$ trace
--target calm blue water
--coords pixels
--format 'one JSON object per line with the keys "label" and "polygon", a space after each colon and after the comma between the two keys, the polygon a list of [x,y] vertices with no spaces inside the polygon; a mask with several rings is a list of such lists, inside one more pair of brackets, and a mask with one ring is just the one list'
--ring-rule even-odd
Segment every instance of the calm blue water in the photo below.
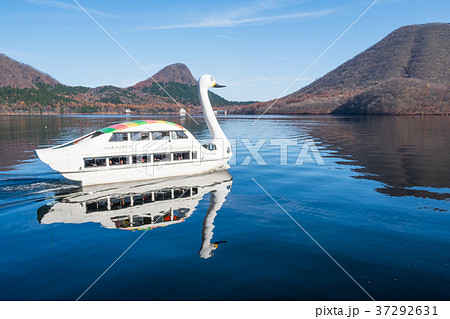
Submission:
{"label": "calm blue water", "polygon": [[[220,122],[228,137],[236,139],[235,162],[229,170],[233,180],[231,191],[213,219],[213,242],[220,242],[209,259],[199,257],[211,195],[207,193],[201,198],[192,214],[183,222],[150,230],[90,289],[82,296],[81,300],[366,300],[370,299],[254,181],[258,182],[365,290],[377,300],[450,300],[450,117],[398,117],[266,116],[254,125],[255,116],[220,117]],[[81,190],[40,162],[33,153],[34,148],[59,144],[99,128],[128,119],[124,117],[82,116],[2,116],[0,138],[1,154],[0,197],[0,300],[75,300],[144,232],[110,229],[95,221],[43,223],[37,212],[77,194]],[[313,139],[325,163],[321,165],[307,160],[300,166],[294,165],[305,139]],[[242,141],[242,137],[254,144],[260,139],[267,139],[259,151],[266,165],[259,165],[253,158],[248,165],[240,165],[250,153]],[[208,134],[203,118],[195,118],[201,125],[196,125],[191,119],[162,118],[182,124],[199,138],[206,138]],[[288,147],[287,165],[280,165],[279,146],[270,145],[270,139],[288,139],[299,143]]]}

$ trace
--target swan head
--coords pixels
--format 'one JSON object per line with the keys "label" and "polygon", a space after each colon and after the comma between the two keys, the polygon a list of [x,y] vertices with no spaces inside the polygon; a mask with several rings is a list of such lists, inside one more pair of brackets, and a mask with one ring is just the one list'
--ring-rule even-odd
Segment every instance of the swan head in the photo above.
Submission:
{"label": "swan head", "polygon": [[198,81],[199,87],[206,88],[206,89],[213,88],[218,88],[225,87],[224,85],[220,85],[215,81],[214,77],[208,74],[203,74],[199,79]]}

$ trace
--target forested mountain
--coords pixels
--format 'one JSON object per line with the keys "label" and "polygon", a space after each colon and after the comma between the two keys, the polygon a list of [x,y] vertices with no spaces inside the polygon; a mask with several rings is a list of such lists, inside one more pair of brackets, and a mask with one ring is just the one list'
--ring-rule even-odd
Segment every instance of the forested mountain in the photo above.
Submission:
{"label": "forested mountain", "polygon": [[[18,62],[4,55],[0,55],[0,113],[122,113],[129,108],[134,114],[163,113],[178,113],[180,105],[193,113],[200,112],[197,83],[186,65],[178,63],[167,66],[148,79],[127,88],[122,88],[111,86],[103,86],[92,88],[78,86],[74,87],[63,85],[49,76],[31,67]],[[231,102],[210,91],[210,99],[214,107],[232,105],[239,102]],[[173,101],[172,96],[178,104]]]}
{"label": "forested mountain", "polygon": [[[450,114],[450,23],[433,23],[432,24],[414,25],[399,28],[374,45],[307,86],[275,102],[269,113],[318,113],[361,114]],[[261,112],[274,102],[256,104],[255,112]]]}
{"label": "forested mountain", "polygon": [[[152,96],[168,97],[167,93],[179,103],[185,105],[201,106],[200,105],[197,82],[192,75],[188,67],[181,63],[176,63],[165,67],[150,78],[140,82],[135,85],[128,88],[128,91],[137,94],[143,93]],[[223,98],[215,93],[210,91],[209,94],[210,99],[213,106],[221,106],[232,105],[247,104],[250,102],[231,102]]]}
{"label": "forested mountain", "polygon": [[159,83],[167,83],[172,82],[184,84],[189,85],[196,85],[197,83],[188,67],[184,64],[180,63],[177,63],[166,66],[151,77],[134,85],[133,88],[140,89],[151,86],[156,81]]}

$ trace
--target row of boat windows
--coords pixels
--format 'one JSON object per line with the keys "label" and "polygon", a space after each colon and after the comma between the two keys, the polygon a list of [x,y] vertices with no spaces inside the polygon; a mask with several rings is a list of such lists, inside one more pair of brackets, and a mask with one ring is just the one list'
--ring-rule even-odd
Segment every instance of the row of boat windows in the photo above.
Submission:
{"label": "row of boat windows", "polygon": [[157,216],[139,215],[119,216],[111,218],[117,228],[139,227],[141,226],[161,223],[164,222],[176,221],[180,220],[185,217],[189,210],[188,208],[179,208],[181,209],[174,210],[167,212],[161,212],[161,214]]}
{"label": "row of boat windows", "polygon": [[181,198],[187,198],[198,194],[198,187],[193,187],[191,188],[182,188],[166,189],[130,196],[117,197],[103,198],[98,200],[85,203],[86,213],[116,210],[155,202]]}
{"label": "row of boat windows", "polygon": [[113,134],[109,141],[112,142],[137,141],[146,140],[155,140],[184,139],[188,138],[184,131],[156,131],[150,132],[141,132],[119,133],[113,133]]}
{"label": "row of boat windows", "polygon": [[197,151],[190,152],[189,150],[184,152],[161,153],[157,154],[148,154],[128,156],[123,155],[123,156],[104,157],[98,158],[84,158],[84,168],[93,167],[102,167],[109,166],[126,165],[131,163],[136,164],[164,162],[186,160],[191,160],[191,152],[192,154],[192,159],[197,159]]}

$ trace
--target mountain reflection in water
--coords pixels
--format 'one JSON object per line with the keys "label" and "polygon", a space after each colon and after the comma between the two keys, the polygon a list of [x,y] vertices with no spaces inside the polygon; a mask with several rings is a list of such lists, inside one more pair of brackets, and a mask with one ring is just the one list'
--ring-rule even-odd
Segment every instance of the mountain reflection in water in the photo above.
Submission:
{"label": "mountain reflection in water", "polygon": [[450,117],[408,117],[404,116],[394,117],[372,116],[370,117],[331,117],[325,120],[321,117],[321,123],[325,121],[326,125],[311,125],[311,134],[323,143],[324,148],[335,150],[338,157],[348,159],[350,161],[340,161],[339,164],[357,166],[359,167],[353,170],[361,174],[352,177],[374,180],[383,183],[384,186],[376,189],[380,193],[392,196],[413,196],[441,200],[450,198],[450,176],[447,171],[450,166]]}

